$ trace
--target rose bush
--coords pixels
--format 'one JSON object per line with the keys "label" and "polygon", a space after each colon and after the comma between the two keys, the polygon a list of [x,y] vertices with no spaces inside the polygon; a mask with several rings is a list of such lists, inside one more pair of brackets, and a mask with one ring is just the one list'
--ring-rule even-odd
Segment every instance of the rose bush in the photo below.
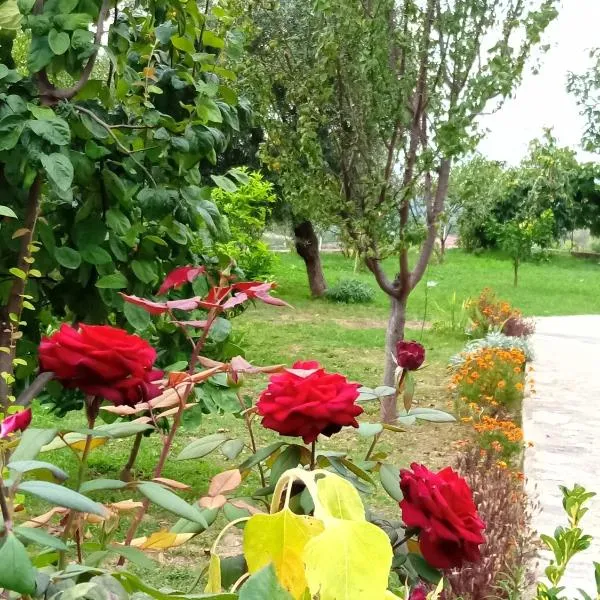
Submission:
{"label": "rose bush", "polygon": [[413,371],[419,369],[422,365],[425,359],[425,349],[419,342],[413,341],[408,341],[400,340],[396,346],[396,358],[398,366],[408,371]]}
{"label": "rose bush", "polygon": [[63,324],[59,330],[49,337],[43,338],[39,348],[39,359],[42,372],[53,372],[55,377],[65,388],[78,388],[87,395],[101,397],[116,405],[133,405],[156,397],[161,392],[155,382],[162,377],[162,372],[153,368],[157,352],[144,340],[123,330],[108,326],[81,325],[77,328]]}
{"label": "rose bush", "polygon": [[271,377],[267,388],[261,395],[257,404],[257,413],[263,417],[262,425],[286,436],[302,437],[306,444],[314,442],[320,433],[329,437],[346,426],[359,427],[355,418],[363,412],[363,408],[357,404],[359,384],[349,383],[343,375],[327,373],[316,361],[295,362],[292,368]]}
{"label": "rose bush", "polygon": [[477,562],[480,558],[479,546],[486,541],[483,532],[485,524],[480,518],[473,500],[473,494],[466,481],[451,468],[447,467],[438,473],[431,472],[425,466],[413,463],[410,470],[401,470],[400,475],[400,487],[404,496],[400,504],[404,523],[410,528],[417,529],[421,552],[430,565],[440,569],[449,569],[462,566],[466,562]]}

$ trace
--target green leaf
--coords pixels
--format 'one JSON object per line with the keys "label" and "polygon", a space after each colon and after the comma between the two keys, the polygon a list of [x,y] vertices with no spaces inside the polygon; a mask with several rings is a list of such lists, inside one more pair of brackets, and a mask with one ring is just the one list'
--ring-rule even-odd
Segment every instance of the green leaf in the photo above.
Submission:
{"label": "green leaf", "polygon": [[142,308],[127,302],[125,302],[123,308],[124,314],[127,320],[134,329],[138,331],[143,331],[150,325],[152,320],[150,314]]}
{"label": "green leaf", "polygon": [[123,289],[128,286],[128,282],[126,277],[122,273],[119,272],[101,277],[96,283],[96,287],[103,289]]}
{"label": "green leaf", "polygon": [[17,4],[20,11],[22,15],[28,15],[32,11],[33,7],[35,4],[36,0],[17,0]]}
{"label": "green leaf", "polygon": [[7,465],[10,470],[20,473],[26,473],[32,471],[43,470],[50,471],[55,478],[61,481],[65,481],[69,477],[67,473],[51,463],[34,460],[25,460],[15,461],[13,460]]}
{"label": "green leaf", "polygon": [[105,517],[107,513],[106,509],[101,505],[91,500],[79,493],[63,486],[48,482],[40,481],[27,481],[22,483],[17,487],[17,491],[36,496],[56,506],[62,506],[73,509],[79,512],[90,513]]}
{"label": "green leaf", "polygon": [[174,47],[188,54],[194,54],[195,50],[193,42],[190,39],[175,35],[171,37],[171,42]]}
{"label": "green leaf", "polygon": [[80,492],[84,494],[97,491],[114,490],[119,490],[125,488],[128,484],[120,480],[106,479],[96,479],[85,482],[81,485]]}
{"label": "green leaf", "polygon": [[384,489],[392,498],[398,502],[404,498],[400,486],[400,469],[390,464],[383,464],[380,468],[379,474],[382,485]]}
{"label": "green leaf", "polygon": [[229,440],[222,445],[221,451],[224,456],[230,460],[234,460],[242,451],[245,445],[243,440],[237,439],[232,439],[234,440]]}
{"label": "green leaf", "polygon": [[214,175],[210,175],[216,185],[220,188],[227,192],[234,193],[238,190],[237,185],[230,179],[224,176]]}
{"label": "green leaf", "polygon": [[118,235],[124,235],[128,232],[131,227],[131,223],[127,216],[119,210],[115,208],[112,208],[107,211],[106,216],[106,222],[109,228],[113,231]]}
{"label": "green leaf", "polygon": [[33,595],[36,589],[36,573],[29,558],[27,551],[21,542],[17,539],[13,533],[8,533],[5,538],[4,542],[0,548],[0,563],[2,567],[0,570],[0,588],[16,592],[25,595]]}
{"label": "green leaf", "polygon": [[379,434],[383,429],[383,425],[380,423],[360,423],[358,430],[359,435],[365,437],[373,437]]}
{"label": "green leaf", "polygon": [[104,140],[108,138],[109,134],[105,127],[92,118],[86,114],[79,114],[81,121],[84,126],[92,135],[94,137],[101,140]]}
{"label": "green leaf", "polygon": [[[60,118],[56,118],[51,120],[30,120],[26,123],[27,127],[33,131],[36,135],[49,142],[58,146],[65,146],[69,144],[71,140],[71,134],[67,122]],[[55,156],[63,156],[60,153]],[[54,154],[49,155],[54,157]]]}
{"label": "green leaf", "polygon": [[0,216],[12,218],[17,218],[17,216],[15,212],[10,208],[6,206],[2,205],[0,205]]}
{"label": "green leaf", "polygon": [[31,460],[35,459],[39,453],[42,447],[48,444],[55,438],[57,433],[56,429],[46,429],[30,428],[22,433],[19,444],[11,457],[12,462]]}
{"label": "green leaf", "polygon": [[157,40],[163,45],[168,43],[171,39],[171,38],[177,30],[177,26],[176,26],[169,22],[165,22],[158,26],[155,30],[155,35]]}
{"label": "green leaf", "polygon": [[88,263],[94,265],[101,265],[111,263],[112,259],[110,255],[107,251],[102,248],[98,246],[90,246],[82,249],[80,253],[83,260]]}
{"label": "green leaf", "polygon": [[266,447],[260,449],[254,454],[247,459],[239,465],[239,470],[247,470],[265,460],[273,454],[282,446],[286,443],[281,441],[280,441],[272,444]]}
{"label": "green leaf", "polygon": [[25,122],[20,115],[10,115],[0,121],[0,151],[13,149],[17,144],[25,125]]}
{"label": "green leaf", "polygon": [[79,3],[79,0],[58,0],[58,12],[66,14],[72,13],[75,9]]}
{"label": "green leaf", "polygon": [[103,222],[99,219],[93,218],[84,218],[85,219],[76,223],[73,233],[73,237],[79,249],[92,246],[100,246],[105,242],[107,234],[107,229]]}
{"label": "green leaf", "polygon": [[365,521],[365,509],[359,494],[355,487],[349,482],[340,477],[333,476],[331,477],[325,477],[317,481],[317,489],[319,504],[314,515],[318,518],[332,517],[338,519],[357,521]]}
{"label": "green leaf", "polygon": [[145,482],[137,485],[138,491],[153,503],[176,515],[199,524],[208,529],[206,521],[200,510],[190,505],[174,493],[155,482]]}
{"label": "green leaf", "polygon": [[70,38],[68,33],[64,32],[60,32],[55,29],[51,29],[48,35],[48,43],[52,52],[56,55],[62,55],[69,49],[70,45]]}
{"label": "green leaf", "polygon": [[93,160],[97,160],[111,154],[111,151],[107,148],[96,143],[94,140],[91,139],[86,141],[85,148],[85,154]]}
{"label": "green leaf", "polygon": [[55,249],[54,256],[58,263],[62,266],[69,269],[76,269],[80,266],[82,261],[81,256],[78,251],[68,247],[60,247]]}
{"label": "green leaf", "polygon": [[271,483],[276,483],[284,472],[290,469],[295,468],[300,464],[302,453],[302,449],[299,445],[293,444],[283,450],[277,457],[272,465],[270,479]]}
{"label": "green leaf", "polygon": [[228,438],[226,434],[216,433],[194,441],[184,448],[175,459],[177,461],[201,458],[211,453],[224,443]]}
{"label": "green leaf", "polygon": [[54,57],[54,54],[49,45],[47,36],[35,36],[32,40],[30,46],[27,64],[28,68],[31,73],[37,73],[40,71],[50,63]]}
{"label": "green leaf", "polygon": [[[42,165],[46,171],[51,182],[57,187],[59,191],[65,192],[70,191],[74,175],[72,163],[66,156],[57,153],[53,153],[49,155],[41,155],[41,161]],[[43,123],[41,120],[39,123]]]}
{"label": "green leaf", "polygon": [[131,268],[138,279],[144,283],[149,284],[155,282],[158,278],[156,271],[154,262],[143,260],[133,260],[131,264]]}
{"label": "green leaf", "polygon": [[452,415],[443,411],[427,408],[412,408],[409,413],[410,416],[414,416],[418,419],[433,422],[442,423],[455,422],[456,418]]}
{"label": "green leaf", "polygon": [[419,576],[419,577],[428,582],[434,584],[438,584],[442,576],[439,571],[429,565],[423,557],[417,554],[409,553],[408,556],[408,560]]}
{"label": "green leaf", "polygon": [[67,551],[67,545],[60,539],[51,535],[42,529],[29,527],[17,526],[14,531],[18,536],[26,539],[27,541],[35,543],[43,547],[49,547],[61,551]]}
{"label": "green leaf", "polygon": [[224,40],[212,32],[210,31],[204,31],[202,37],[202,42],[204,46],[210,46],[219,49],[224,47]]}
{"label": "green leaf", "polygon": [[42,120],[54,120],[59,118],[56,114],[52,108],[39,106],[28,102],[27,107],[35,119]]}
{"label": "green leaf", "polygon": [[145,423],[127,422],[118,422],[96,427],[93,431],[95,436],[102,437],[106,436],[111,439],[119,439],[154,430],[153,426]]}
{"label": "green leaf", "polygon": [[243,585],[240,591],[239,600],[293,600],[291,594],[281,586],[276,576],[274,567],[271,563],[270,565],[260,570],[251,576]]}
{"label": "green leaf", "polygon": [[157,563],[141,550],[135,547],[119,545],[111,545],[109,548],[110,551],[123,556],[130,562],[135,565],[145,569],[157,569]]}

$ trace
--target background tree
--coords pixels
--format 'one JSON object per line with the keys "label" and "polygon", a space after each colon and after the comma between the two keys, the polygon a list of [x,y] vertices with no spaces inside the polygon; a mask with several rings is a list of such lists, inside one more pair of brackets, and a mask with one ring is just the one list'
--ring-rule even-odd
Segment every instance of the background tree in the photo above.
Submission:
{"label": "background tree", "polygon": [[[259,31],[252,43],[260,45],[264,58],[254,81],[261,80],[270,111],[265,113],[272,128],[265,143],[264,154],[285,166],[303,156],[300,168],[312,190],[317,183],[320,194],[303,193],[290,200],[311,215],[324,214],[342,228],[358,249],[382,290],[390,297],[391,310],[386,341],[385,383],[392,384],[396,367],[393,356],[396,343],[403,338],[408,297],[423,276],[435,244],[439,219],[444,210],[452,161],[473,148],[477,140],[475,119],[491,102],[509,95],[520,77],[527,58],[546,26],[556,16],[555,1],[543,1],[537,9],[526,10],[521,0],[496,2],[459,0],[453,2],[373,0],[368,2],[340,0],[317,0],[309,10],[303,3],[304,18],[279,30]],[[415,260],[411,263],[407,234],[410,222],[410,206],[417,196],[426,217],[426,237]],[[282,100],[296,128],[283,128],[276,90],[283,71],[291,84],[283,88]],[[398,271],[391,279],[383,268],[383,260],[390,255],[398,258]],[[383,419],[392,421],[397,416],[392,398],[383,405]],[[301,44],[294,44],[296,28],[302,27]]]}
{"label": "background tree", "polygon": [[518,284],[518,273],[521,263],[531,257],[535,246],[543,249],[548,247],[554,239],[555,220],[551,210],[547,209],[537,218],[529,218],[521,221],[514,219],[501,225],[498,234],[501,249],[511,258],[513,269],[513,283],[516,288]]}

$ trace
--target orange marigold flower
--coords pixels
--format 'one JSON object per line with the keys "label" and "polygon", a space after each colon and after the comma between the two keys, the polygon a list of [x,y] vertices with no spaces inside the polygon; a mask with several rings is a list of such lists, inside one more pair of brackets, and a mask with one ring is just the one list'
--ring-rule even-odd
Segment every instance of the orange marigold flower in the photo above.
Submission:
{"label": "orange marigold flower", "polygon": [[503,469],[507,469],[508,468],[508,464],[504,461],[498,461],[497,464],[497,466]]}
{"label": "orange marigold flower", "polygon": [[497,384],[497,387],[500,389],[504,389],[506,385],[506,382],[504,380],[500,380]]}
{"label": "orange marigold flower", "polygon": [[522,383],[518,383],[516,384],[515,385],[515,389],[519,391],[522,391],[524,387]]}
{"label": "orange marigold flower", "polygon": [[473,417],[463,417],[462,416],[461,421],[465,423],[469,423],[473,421]]}

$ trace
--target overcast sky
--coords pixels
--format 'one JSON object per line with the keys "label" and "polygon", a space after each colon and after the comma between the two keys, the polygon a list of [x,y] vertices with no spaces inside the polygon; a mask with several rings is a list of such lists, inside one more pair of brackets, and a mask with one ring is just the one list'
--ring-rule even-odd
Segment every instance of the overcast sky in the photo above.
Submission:
{"label": "overcast sky", "polygon": [[541,135],[545,127],[552,127],[559,143],[577,149],[581,159],[591,160],[600,158],[581,152],[580,142],[584,128],[584,123],[578,112],[574,97],[565,91],[568,71],[583,72],[590,63],[589,49],[600,46],[600,0],[563,0],[559,16],[547,31],[545,41],[551,44],[551,48],[542,58],[542,67],[538,75],[527,72],[514,98],[508,100],[499,112],[482,118],[481,124],[490,130],[478,148],[488,158],[515,164],[526,154],[529,141]]}

